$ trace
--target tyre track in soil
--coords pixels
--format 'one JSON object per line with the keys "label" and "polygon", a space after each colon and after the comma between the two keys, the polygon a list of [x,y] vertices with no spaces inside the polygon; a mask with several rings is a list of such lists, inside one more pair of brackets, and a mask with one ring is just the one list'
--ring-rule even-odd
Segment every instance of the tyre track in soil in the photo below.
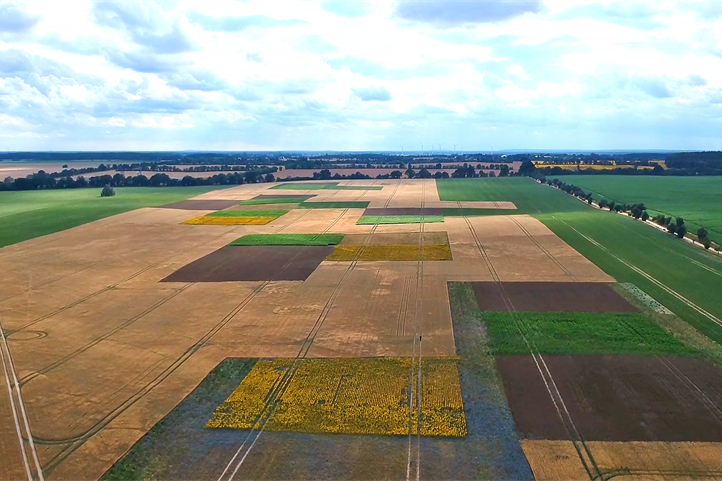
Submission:
{"label": "tyre track in soil", "polygon": [[[6,335],[10,335],[16,332],[20,331],[54,316],[83,303],[84,302],[108,291],[116,289],[120,285],[131,280],[156,267],[174,258],[186,254],[185,253],[174,254],[143,268],[127,277],[91,293],[71,303],[61,307],[49,313],[39,317],[20,327],[13,329],[5,330]],[[198,245],[198,247],[203,247],[215,241],[215,239],[212,240]],[[223,236],[231,232],[233,229],[232,227],[227,229],[222,235]]]}
{"label": "tyre track in soil", "polygon": [[[275,411],[283,395],[287,390],[298,368],[307,355],[316,337],[340,293],[345,281],[358,263],[365,247],[369,245],[371,238],[377,229],[379,224],[374,224],[369,232],[365,241],[335,287],[316,321],[301,345],[298,353],[288,368],[278,377],[266,398],[264,405],[245,438],[229,461],[217,481],[222,481],[226,476],[228,481],[232,481],[254,447]],[[387,207],[396,193],[400,184],[399,181],[384,205]],[[330,225],[324,232],[330,229]],[[235,467],[231,470],[235,462]]]}
{"label": "tyre track in soil", "polygon": [[512,216],[508,216],[532,242],[552,261],[555,265],[561,269],[563,273],[569,277],[574,283],[577,279],[569,269],[568,269],[539,242],[519,221]]}
{"label": "tyre track in soil", "polygon": [[[44,469],[49,474],[63,461],[93,436],[124,412],[169,376],[205,344],[262,291],[272,281],[265,281],[258,286],[197,342],[186,350],[183,355],[178,358],[169,366],[155,377],[152,381],[142,388],[84,433],[73,437],[61,439],[52,439],[34,438],[37,444],[48,445],[57,445],[68,444],[65,448],[48,462]],[[348,209],[345,209],[323,232],[327,232],[341,219]],[[300,254],[291,259],[282,269],[291,264]],[[194,283],[184,287],[191,287]]]}
{"label": "tyre track in soil", "polygon": [[[414,314],[414,332],[412,340],[412,348],[411,365],[408,388],[409,402],[409,425],[406,479],[411,481],[412,465],[414,465],[416,481],[419,481],[420,473],[421,416],[422,358],[421,348],[422,338],[419,319],[423,314],[423,265],[423,235],[426,226],[422,221],[419,226],[419,240],[418,244],[419,254],[416,271],[416,300]],[[414,389],[416,389],[416,450],[416,456],[415,463],[412,459],[413,440]],[[422,194],[421,209],[425,204],[425,182],[421,181]],[[416,341],[418,335],[418,361],[415,373],[416,350],[417,346]],[[416,382],[413,381],[416,373]]]}
{"label": "tyre track in soil", "polygon": [[564,428],[567,433],[588,476],[591,481],[603,479],[601,471],[590,449],[579,432],[569,412],[553,377],[544,359],[533,342],[529,340],[526,334],[530,331],[529,326],[516,315],[516,310],[503,285],[491,261],[472,224],[467,216],[463,216],[472,234],[478,249],[486,265],[516,327],[526,344],[549,394]]}

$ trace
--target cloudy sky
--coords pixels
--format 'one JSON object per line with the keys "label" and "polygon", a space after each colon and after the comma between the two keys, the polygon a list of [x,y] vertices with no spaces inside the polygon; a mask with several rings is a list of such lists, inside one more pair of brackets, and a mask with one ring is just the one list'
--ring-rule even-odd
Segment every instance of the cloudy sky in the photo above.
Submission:
{"label": "cloudy sky", "polygon": [[300,1],[10,1],[0,0],[0,150],[281,150],[415,150],[435,148],[465,150],[526,149],[722,149],[722,2],[603,2],[536,0],[354,2]]}

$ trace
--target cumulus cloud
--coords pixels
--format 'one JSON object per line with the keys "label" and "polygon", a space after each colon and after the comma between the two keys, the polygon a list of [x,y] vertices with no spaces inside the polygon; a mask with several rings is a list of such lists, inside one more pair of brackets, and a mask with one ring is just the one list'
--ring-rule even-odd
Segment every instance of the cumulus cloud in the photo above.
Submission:
{"label": "cumulus cloud", "polygon": [[22,4],[12,1],[0,1],[0,35],[15,34],[22,34],[30,31],[40,22],[41,18],[39,15],[33,14],[27,11]]}
{"label": "cumulus cloud", "polygon": [[91,12],[98,25],[118,30],[128,34],[133,42],[146,48],[154,53],[165,54],[170,54],[186,52],[194,50],[196,46],[194,41],[185,33],[180,24],[180,18],[164,12],[160,5],[151,0],[122,2],[110,2],[95,0]]}
{"label": "cumulus cloud", "polygon": [[432,0],[428,1],[410,0],[403,0],[397,3],[395,13],[396,17],[406,20],[431,24],[437,26],[452,26],[470,23],[492,23],[505,21],[529,13],[539,13],[543,11],[544,5],[542,0]]}
{"label": "cumulus cloud", "polygon": [[517,65],[512,65],[506,70],[510,73],[524,80],[526,80],[530,79],[530,77],[528,73],[521,66]]}
{"label": "cumulus cloud", "polygon": [[189,19],[207,30],[222,32],[238,32],[253,28],[289,27],[306,24],[306,21],[293,19],[278,19],[263,15],[233,16],[211,16],[199,13],[193,13],[189,15]]}
{"label": "cumulus cloud", "polygon": [[353,88],[351,89],[355,97],[364,102],[373,101],[388,101],[392,100],[392,95],[385,87],[381,86],[371,86],[373,87],[361,88]]}

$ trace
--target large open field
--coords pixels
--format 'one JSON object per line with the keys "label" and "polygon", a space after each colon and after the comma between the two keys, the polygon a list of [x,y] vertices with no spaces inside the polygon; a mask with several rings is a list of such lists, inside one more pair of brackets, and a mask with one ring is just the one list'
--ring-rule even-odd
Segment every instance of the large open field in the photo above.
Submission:
{"label": "large open field", "polygon": [[[303,184],[257,184],[210,191],[185,189],[163,200],[142,200],[149,205],[100,219],[81,218],[73,228],[41,230],[50,217],[38,217],[24,240],[0,249],[0,383],[0,479],[36,478],[40,469],[46,479],[512,479],[722,479],[722,373],[720,367],[722,260],[630,219],[596,210],[559,191],[524,178],[505,179],[375,180]],[[17,197],[2,205],[21,216],[23,198]],[[120,203],[136,193],[127,189],[111,199]],[[104,200],[87,197],[78,206]]]}
{"label": "large open field", "polygon": [[703,225],[710,233],[710,237],[717,240],[722,240],[722,177],[668,177],[632,176],[596,176],[583,175],[579,176],[563,176],[560,180],[579,186],[585,190],[594,192],[597,198],[603,198],[629,204],[644,202],[651,212],[683,217],[694,231]]}

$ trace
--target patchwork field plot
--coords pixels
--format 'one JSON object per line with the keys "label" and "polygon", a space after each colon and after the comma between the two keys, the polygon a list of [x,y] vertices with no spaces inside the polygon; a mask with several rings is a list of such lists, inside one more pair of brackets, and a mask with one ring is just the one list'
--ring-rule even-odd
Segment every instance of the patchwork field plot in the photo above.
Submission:
{"label": "patchwork field plot", "polygon": [[412,224],[431,223],[444,222],[443,216],[435,216],[431,215],[427,216],[409,215],[383,216],[367,216],[363,215],[357,222],[358,225],[390,224]]}
{"label": "patchwork field plot", "polygon": [[[507,282],[499,284],[491,282],[478,282],[473,286],[480,308],[485,311],[507,312],[510,308],[517,311],[544,312],[637,312],[636,308],[605,283],[565,282]],[[508,306],[503,297],[508,299],[512,305]]]}
{"label": "patchwork field plot", "polygon": [[318,246],[226,246],[187,265],[162,280],[164,282],[208,282],[305,280],[332,251],[334,247]]}
{"label": "patchwork field plot", "polygon": [[233,200],[187,200],[161,206],[162,208],[186,210],[211,210],[215,211],[229,208],[237,204],[237,202]]}
{"label": "patchwork field plot", "polygon": [[243,206],[258,205],[286,204],[297,205],[314,196],[296,195],[260,195],[250,199],[240,201],[239,205]]}
{"label": "patchwork field plot", "polygon": [[525,338],[542,354],[643,354],[666,355],[689,355],[696,354],[695,350],[689,347],[662,328],[646,315],[626,313],[609,313],[601,314],[558,312],[533,313],[529,312],[484,312],[483,319],[488,328],[494,354],[501,355],[528,354],[530,350]]}
{"label": "patchwork field plot", "polygon": [[[657,356],[586,355],[582,356],[544,356],[545,361],[580,434],[587,441],[722,441],[722,422],[710,405],[720,406],[722,402],[722,372],[700,358],[666,356],[661,363]],[[561,421],[532,356],[501,356],[496,360],[518,431],[527,439],[564,440],[569,439],[569,434]],[[705,398],[700,398],[690,382],[705,393]]]}
{"label": "patchwork field plot", "polygon": [[299,208],[304,209],[365,209],[369,206],[369,201],[330,201],[326,202],[318,201],[305,201],[299,205]]}
{"label": "patchwork field plot", "polygon": [[333,190],[349,190],[353,191],[358,190],[382,190],[382,186],[347,185],[341,185],[337,182],[322,183],[300,182],[295,183],[285,183],[274,186],[273,189],[286,190],[322,190],[326,189]]}
{"label": "patchwork field plot", "polygon": [[186,225],[217,225],[222,226],[245,225],[265,225],[279,218],[275,216],[259,216],[247,215],[235,216],[231,215],[219,216],[213,216],[207,215],[205,216],[197,217],[181,222]]}
{"label": "patchwork field plot", "polygon": [[344,238],[345,234],[247,234],[228,245],[235,246],[291,245],[300,246],[326,246],[339,244]]}
{"label": "patchwork field plot", "polygon": [[421,208],[367,208],[364,212],[363,216],[367,217],[384,216],[418,216],[422,217],[437,216],[442,216],[444,210],[440,208],[427,208],[423,207]]}
{"label": "patchwork field plot", "polygon": [[[290,359],[260,360],[232,395],[215,412],[207,427],[220,428],[250,429],[264,421],[267,431],[291,431],[313,433],[333,433],[399,435],[416,434],[420,424],[422,435],[464,437],[467,432],[456,361],[435,358],[423,360],[422,369],[424,376],[421,397],[421,423],[416,416],[417,411],[414,403],[419,397],[414,388],[411,401],[408,394],[412,359],[394,358],[375,359],[315,359],[296,361]],[[288,386],[272,406],[267,405],[270,394],[286,377],[291,377]]]}
{"label": "patchwork field plot", "polygon": [[327,259],[331,261],[421,261],[453,260],[447,232],[417,232],[415,233],[399,233],[379,234],[372,236],[356,234],[348,234]]}

